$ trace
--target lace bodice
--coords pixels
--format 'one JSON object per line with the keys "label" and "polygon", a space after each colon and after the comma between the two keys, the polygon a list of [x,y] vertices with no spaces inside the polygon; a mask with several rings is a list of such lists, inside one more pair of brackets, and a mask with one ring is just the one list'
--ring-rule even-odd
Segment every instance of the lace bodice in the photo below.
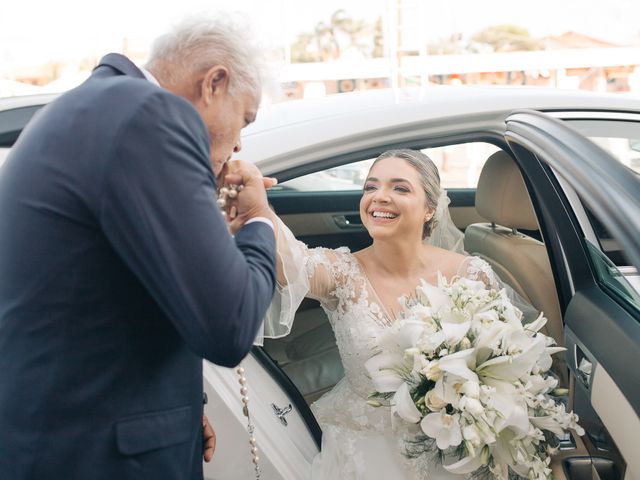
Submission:
{"label": "lace bodice", "polygon": [[[370,358],[382,333],[392,323],[360,263],[347,247],[343,247],[335,250],[321,248],[309,249],[304,261],[306,273],[310,281],[310,291],[308,295],[319,300],[328,317],[334,331],[347,379],[354,391],[365,400],[374,389],[364,367],[364,362]],[[458,270],[457,276],[483,281],[490,287],[495,285],[495,277],[489,265],[482,259],[475,257],[467,257]],[[318,274],[322,280],[317,279]]]}

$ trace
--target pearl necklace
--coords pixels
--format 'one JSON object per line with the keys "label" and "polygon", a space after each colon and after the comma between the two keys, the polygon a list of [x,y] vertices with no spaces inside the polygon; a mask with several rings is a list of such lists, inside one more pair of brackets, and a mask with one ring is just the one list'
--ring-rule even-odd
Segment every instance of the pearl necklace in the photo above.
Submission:
{"label": "pearl necklace", "polygon": [[[245,375],[245,370],[240,364],[236,371],[239,377],[241,400],[243,405],[242,410],[243,414],[247,419],[247,429],[249,436],[249,442],[251,449],[252,461],[254,465],[255,476],[257,480],[261,479],[261,472],[259,466],[259,459],[256,439],[254,435],[255,431],[255,427],[252,421],[249,411],[248,381]],[[228,184],[218,190],[217,204],[220,208],[224,217],[226,217],[227,198],[234,199],[243,189],[244,185]],[[231,205],[229,216],[234,219],[236,212],[236,207]]]}

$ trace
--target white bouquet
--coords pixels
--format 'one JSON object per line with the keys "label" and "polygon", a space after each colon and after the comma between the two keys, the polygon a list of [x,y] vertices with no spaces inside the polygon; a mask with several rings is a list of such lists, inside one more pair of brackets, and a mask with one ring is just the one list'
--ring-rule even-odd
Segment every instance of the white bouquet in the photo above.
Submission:
{"label": "white bouquet", "polygon": [[550,456],[554,451],[554,434],[561,435],[568,429],[584,434],[574,413],[567,413],[563,404],[552,397],[558,381],[547,373],[552,363],[551,355],[564,350],[539,331],[547,321],[541,314],[534,322],[523,325],[521,312],[509,300],[505,291],[488,290],[483,282],[460,278],[448,282],[440,275],[437,287],[424,282],[417,288],[415,297],[401,299],[404,311],[381,340],[378,351],[365,363],[376,391],[371,394],[369,404],[382,407],[381,400],[390,402],[391,413],[410,423],[419,424],[422,433],[410,444],[419,452],[429,451],[434,443],[443,460],[454,458],[445,468],[454,473],[501,479],[517,476],[533,479],[551,479]]}

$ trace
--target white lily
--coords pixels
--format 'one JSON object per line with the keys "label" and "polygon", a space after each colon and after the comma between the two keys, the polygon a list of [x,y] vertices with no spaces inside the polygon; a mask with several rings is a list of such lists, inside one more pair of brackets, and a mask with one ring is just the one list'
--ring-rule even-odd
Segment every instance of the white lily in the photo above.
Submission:
{"label": "white lily", "polygon": [[482,436],[478,428],[475,424],[469,424],[462,429],[463,439],[471,443],[472,446],[476,448],[483,444]]}
{"label": "white lily", "polygon": [[526,384],[527,390],[533,395],[537,395],[542,393],[546,393],[554,389],[558,384],[558,380],[552,376],[544,377],[540,375],[531,375],[527,380]]}
{"label": "white lily", "polygon": [[413,423],[417,423],[421,420],[422,416],[420,412],[416,407],[414,402],[410,394],[408,385],[403,382],[394,395],[392,403],[392,413],[397,413],[402,418],[408,422]]}
{"label": "white lily", "polygon": [[495,443],[491,447],[491,452],[494,458],[495,465],[499,470],[501,472],[506,472],[508,465],[512,465],[515,460],[515,449],[513,445],[516,436],[514,432],[508,429],[502,432],[496,439]]}
{"label": "white lily", "polygon": [[433,313],[437,313],[442,309],[446,307],[450,307],[452,303],[450,297],[444,292],[442,288],[434,286],[422,280],[421,284],[418,288],[422,294],[428,301]]}
{"label": "white lily", "polygon": [[462,475],[470,473],[476,470],[482,466],[481,458],[478,454],[477,456],[468,456],[452,464],[447,465],[443,465],[446,470],[452,473]]}
{"label": "white lily", "polygon": [[541,416],[539,417],[529,417],[529,419],[533,425],[543,430],[547,430],[558,435],[564,435],[564,430],[558,421],[552,416]]}
{"label": "white lily", "polygon": [[538,332],[547,322],[548,321],[546,317],[544,317],[542,312],[540,312],[540,313],[536,320],[533,321],[525,325],[524,326],[525,330],[527,330],[531,332]]}
{"label": "white lily", "polygon": [[377,392],[395,392],[404,383],[395,369],[403,363],[403,354],[394,352],[392,353],[381,353],[372,357],[363,364],[367,370]]}
{"label": "white lily", "polygon": [[454,387],[450,381],[445,381],[444,375],[438,380],[432,389],[433,393],[443,400],[446,404],[450,404],[457,408],[459,401],[460,395],[456,392]]}
{"label": "white lily", "polygon": [[542,372],[546,372],[551,368],[552,364],[552,359],[551,355],[553,355],[557,353],[566,351],[566,348],[562,347],[554,346],[546,347],[543,352],[540,356],[537,362],[537,365]]}
{"label": "white lily", "polygon": [[411,319],[402,321],[395,336],[396,343],[401,350],[403,350],[414,347],[423,334],[426,325],[421,320],[415,319]]}
{"label": "white lily", "polygon": [[492,395],[493,408],[501,414],[495,419],[493,427],[497,433],[508,428],[525,433],[529,430],[529,422],[527,406],[522,397],[519,396],[516,389],[511,383],[503,381],[488,378],[484,381],[495,389]]}
{"label": "white lily", "polygon": [[439,363],[440,369],[445,372],[453,374],[466,380],[478,383],[479,381],[478,377],[472,368],[475,368],[475,349],[467,349],[440,358]]}
{"label": "white lily", "polygon": [[479,365],[476,370],[481,377],[486,377],[513,382],[529,374],[535,365],[545,348],[544,341],[528,338],[529,342],[522,344],[523,351],[513,356],[507,355],[493,358]]}
{"label": "white lily", "polygon": [[497,311],[493,309],[489,309],[491,310],[480,311],[474,314],[472,319],[472,323],[474,330],[482,330],[480,329],[491,327],[494,323],[499,321],[499,317]]}
{"label": "white lily", "polygon": [[418,348],[426,354],[432,354],[445,342],[445,336],[444,331],[440,330],[432,334],[427,335],[422,338],[418,344]]}
{"label": "white lily", "polygon": [[435,439],[438,448],[442,450],[446,449],[452,446],[458,446],[462,441],[462,435],[459,421],[460,417],[459,414],[449,415],[442,410],[436,413],[431,413],[425,416],[420,423],[422,431],[428,436]]}
{"label": "white lily", "polygon": [[442,331],[444,334],[446,343],[451,346],[456,345],[465,337],[472,323],[469,321],[458,323],[447,321],[444,318],[441,323]]}
{"label": "white lily", "polygon": [[426,305],[418,304],[410,308],[411,313],[415,318],[423,323],[424,333],[429,334],[433,333],[437,331],[438,327],[433,318],[432,309]]}

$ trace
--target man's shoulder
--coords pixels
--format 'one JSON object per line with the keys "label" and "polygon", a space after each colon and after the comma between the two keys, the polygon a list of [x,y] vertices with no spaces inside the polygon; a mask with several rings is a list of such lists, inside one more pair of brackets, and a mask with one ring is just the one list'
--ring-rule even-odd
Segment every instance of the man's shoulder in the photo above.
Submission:
{"label": "man's shoulder", "polygon": [[145,79],[126,75],[121,75],[100,79],[90,79],[85,87],[77,92],[83,104],[90,102],[94,108],[94,112],[112,117],[114,121],[127,123],[141,121],[157,124],[161,123],[183,125],[189,130],[204,129],[201,118],[194,106],[186,99],[152,83]]}

